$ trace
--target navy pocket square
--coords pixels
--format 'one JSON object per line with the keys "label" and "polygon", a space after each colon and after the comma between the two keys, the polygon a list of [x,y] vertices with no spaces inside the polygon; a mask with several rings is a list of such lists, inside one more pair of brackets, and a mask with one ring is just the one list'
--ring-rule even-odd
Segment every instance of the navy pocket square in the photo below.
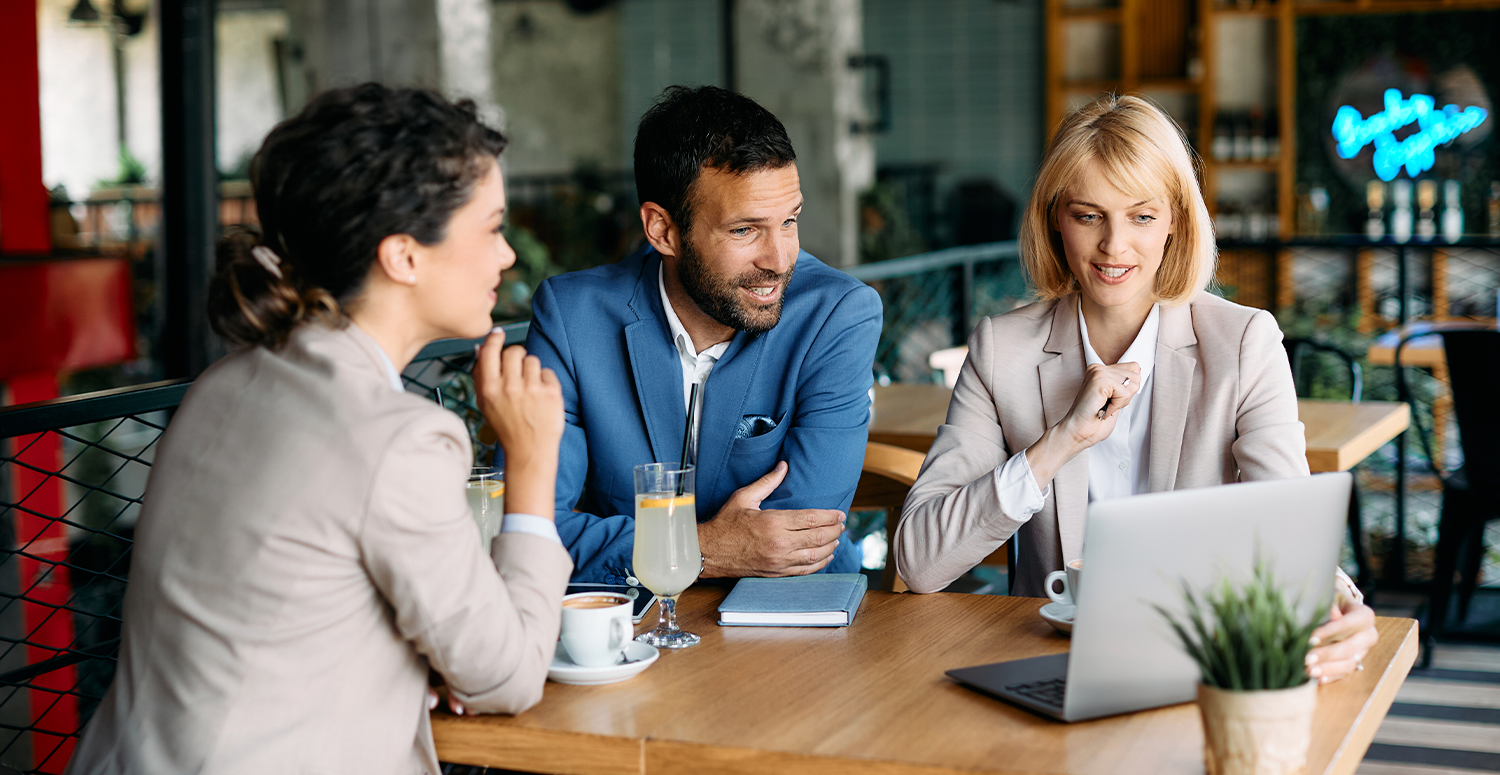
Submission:
{"label": "navy pocket square", "polygon": [[738,425],[735,438],[742,439],[758,437],[770,432],[777,427],[777,422],[768,416],[756,415],[747,415],[742,418]]}

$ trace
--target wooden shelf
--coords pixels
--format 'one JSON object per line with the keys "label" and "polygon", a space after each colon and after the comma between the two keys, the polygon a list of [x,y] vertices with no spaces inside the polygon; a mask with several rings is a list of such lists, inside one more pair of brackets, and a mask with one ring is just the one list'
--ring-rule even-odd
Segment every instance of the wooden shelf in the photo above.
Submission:
{"label": "wooden shelf", "polygon": [[1119,23],[1121,19],[1121,12],[1118,7],[1098,8],[1069,8],[1065,7],[1060,10],[1061,19],[1065,21],[1089,21]]}
{"label": "wooden shelf", "polygon": [[1137,81],[1134,88],[1145,91],[1171,91],[1189,93],[1198,91],[1202,85],[1199,81],[1185,78],[1144,78]]}
{"label": "wooden shelf", "polygon": [[1221,17],[1239,17],[1274,18],[1278,16],[1280,12],[1279,6],[1272,4],[1262,4],[1244,8],[1233,6],[1215,6],[1211,10],[1214,16]]}
{"label": "wooden shelf", "polygon": [[1222,171],[1259,171],[1275,173],[1280,170],[1280,161],[1276,159],[1260,160],[1218,160],[1211,158],[1206,158],[1205,163],[1213,165]]}
{"label": "wooden shelf", "polygon": [[1069,92],[1098,92],[1120,90],[1121,82],[1117,79],[1083,79],[1081,80],[1065,80],[1060,83],[1060,89]]}

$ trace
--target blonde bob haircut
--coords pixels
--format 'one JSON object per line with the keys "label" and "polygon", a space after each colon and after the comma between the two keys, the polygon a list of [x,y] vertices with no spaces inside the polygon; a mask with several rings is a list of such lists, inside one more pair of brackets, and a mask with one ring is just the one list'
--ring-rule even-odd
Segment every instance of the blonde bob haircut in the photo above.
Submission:
{"label": "blonde bob haircut", "polygon": [[1200,190],[1196,161],[1178,125],[1153,103],[1140,97],[1106,95],[1066,117],[1051,140],[1022,220],[1019,243],[1021,261],[1040,299],[1058,299],[1081,289],[1067,264],[1057,223],[1057,202],[1088,164],[1097,164],[1100,174],[1123,193],[1143,200],[1163,198],[1171,203],[1172,227],[1157,276],[1155,299],[1168,306],[1184,303],[1209,284],[1214,275],[1217,253],[1210,218]]}

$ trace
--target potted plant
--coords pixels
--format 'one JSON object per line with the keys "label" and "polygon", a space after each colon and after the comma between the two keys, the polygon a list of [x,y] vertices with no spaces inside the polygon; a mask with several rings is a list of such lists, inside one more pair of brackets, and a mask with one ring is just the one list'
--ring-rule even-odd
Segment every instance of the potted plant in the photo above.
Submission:
{"label": "potted plant", "polygon": [[1297,614],[1299,599],[1289,602],[1270,569],[1258,562],[1249,582],[1237,589],[1226,577],[1200,595],[1183,582],[1186,622],[1160,606],[1156,608],[1167,620],[1202,673],[1197,698],[1203,723],[1205,768],[1209,775],[1273,775],[1301,772],[1305,764],[1316,697],[1316,684],[1306,675],[1305,662],[1310,637],[1327,605],[1315,606],[1306,620]]}

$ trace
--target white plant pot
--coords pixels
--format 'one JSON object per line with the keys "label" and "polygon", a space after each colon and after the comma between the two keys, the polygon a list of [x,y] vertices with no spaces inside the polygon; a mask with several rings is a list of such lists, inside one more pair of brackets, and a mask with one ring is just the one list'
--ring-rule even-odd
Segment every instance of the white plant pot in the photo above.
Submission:
{"label": "white plant pot", "polygon": [[1310,681],[1292,689],[1253,691],[1232,691],[1198,685],[1197,700],[1203,722],[1205,768],[1208,775],[1290,775],[1303,772],[1310,743],[1311,724],[1316,702],[1317,682]]}

